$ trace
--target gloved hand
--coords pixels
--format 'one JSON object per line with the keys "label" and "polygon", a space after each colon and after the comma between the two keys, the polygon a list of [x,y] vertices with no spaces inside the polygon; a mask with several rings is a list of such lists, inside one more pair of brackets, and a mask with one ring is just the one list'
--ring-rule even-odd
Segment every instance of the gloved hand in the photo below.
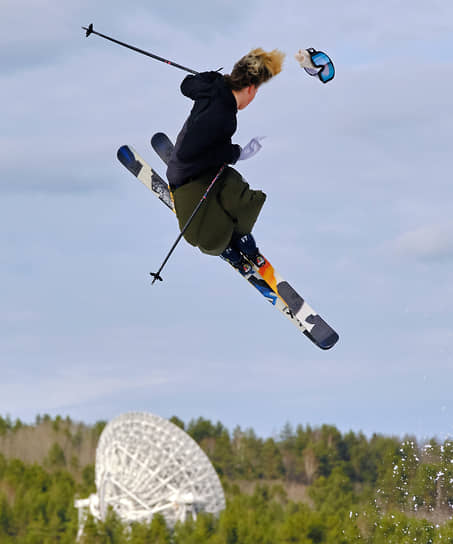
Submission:
{"label": "gloved hand", "polygon": [[316,69],[311,60],[310,53],[306,50],[299,49],[298,53],[296,53],[295,58],[299,63],[302,68]]}
{"label": "gloved hand", "polygon": [[254,156],[263,146],[259,142],[265,138],[264,136],[262,137],[258,137],[252,138],[248,144],[243,148],[242,147],[240,155],[238,160],[245,160],[250,158]]}

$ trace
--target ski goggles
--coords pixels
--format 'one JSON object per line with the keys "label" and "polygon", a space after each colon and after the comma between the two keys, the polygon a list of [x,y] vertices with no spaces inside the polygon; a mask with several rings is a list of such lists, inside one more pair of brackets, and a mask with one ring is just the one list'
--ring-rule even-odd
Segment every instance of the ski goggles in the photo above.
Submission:
{"label": "ski goggles", "polygon": [[307,49],[310,56],[312,63],[317,69],[303,67],[309,75],[313,76],[317,75],[322,82],[326,83],[334,78],[335,72],[334,66],[330,58],[325,53],[321,51],[317,51],[312,48]]}

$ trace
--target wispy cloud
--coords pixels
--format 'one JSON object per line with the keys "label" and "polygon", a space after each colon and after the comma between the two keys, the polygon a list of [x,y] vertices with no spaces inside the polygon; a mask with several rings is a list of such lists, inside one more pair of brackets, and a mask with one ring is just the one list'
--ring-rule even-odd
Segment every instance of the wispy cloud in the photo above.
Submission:
{"label": "wispy cloud", "polygon": [[104,374],[94,373],[81,365],[80,369],[73,368],[69,371],[57,371],[54,376],[47,375],[40,379],[37,384],[36,379],[5,383],[0,384],[0,414],[8,412],[14,414],[25,413],[30,414],[57,411],[63,407],[74,405],[81,406],[94,400],[106,397],[128,395],[133,397],[133,391],[145,389],[151,390],[168,382],[168,378],[160,373],[150,374],[143,376],[111,375],[111,369],[105,369]]}
{"label": "wispy cloud", "polygon": [[441,224],[427,225],[403,233],[394,241],[393,246],[396,252],[401,255],[424,260],[441,261],[453,259],[453,222]]}

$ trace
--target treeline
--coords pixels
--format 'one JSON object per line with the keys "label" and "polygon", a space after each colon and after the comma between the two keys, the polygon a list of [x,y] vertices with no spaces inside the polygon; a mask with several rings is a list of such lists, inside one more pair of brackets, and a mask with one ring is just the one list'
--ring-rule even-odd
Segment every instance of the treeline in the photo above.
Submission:
{"label": "treeline", "polygon": [[65,460],[65,464],[70,465],[75,469],[94,462],[96,447],[100,434],[105,426],[106,422],[99,422],[89,426],[82,423],[75,423],[68,417],[63,419],[60,415],[53,418],[46,414],[36,416],[34,424],[25,424],[19,419],[13,420],[9,417],[0,417],[0,452],[9,458],[17,458],[29,463],[44,463],[51,447],[61,450]]}
{"label": "treeline", "polygon": [[175,417],[171,420],[180,426],[201,445],[208,455],[219,473],[229,479],[246,479],[250,480],[265,479],[278,479],[310,485],[319,477],[328,477],[334,469],[341,469],[352,482],[374,485],[382,472],[383,462],[398,455],[400,444],[398,439],[375,435],[368,440],[364,434],[350,432],[344,435],[334,426],[324,425],[318,428],[298,426],[294,431],[290,424],[285,425],[278,438],[260,438],[251,430],[242,430],[238,426],[231,434],[220,423],[214,424],[202,418],[190,422],[186,427]]}
{"label": "treeline", "polygon": [[[453,443],[433,440],[425,446],[410,438],[401,439],[376,435],[369,438],[360,433],[342,433],[332,425],[318,427],[285,425],[278,437],[263,439],[250,430],[237,428],[230,432],[221,424],[201,418],[186,423],[175,417],[171,420],[194,438],[206,452],[220,475],[227,495],[227,509],[216,519],[204,514],[170,532],[159,515],[149,524],[136,524],[126,529],[112,513],[104,523],[88,520],[82,542],[87,543],[223,543],[337,543],[364,542],[374,543],[453,542],[453,524],[450,520],[453,502]],[[31,426],[0,416],[0,544],[19,543],[38,544],[74,542],[78,524],[74,498],[87,496],[94,491],[94,460],[96,443],[106,423],[100,422],[91,426],[75,423],[68,418],[41,416]],[[295,486],[299,491],[298,500],[290,493]]]}

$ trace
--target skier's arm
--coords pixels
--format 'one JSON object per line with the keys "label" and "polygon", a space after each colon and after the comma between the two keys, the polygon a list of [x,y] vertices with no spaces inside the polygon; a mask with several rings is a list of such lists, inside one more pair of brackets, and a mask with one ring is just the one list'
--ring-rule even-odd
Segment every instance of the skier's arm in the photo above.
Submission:
{"label": "skier's arm", "polygon": [[241,147],[237,144],[232,144],[228,134],[225,134],[224,124],[215,122],[211,119],[199,119],[188,128],[183,141],[177,153],[178,159],[184,162],[189,162],[201,155],[206,155],[207,160],[211,163],[215,164],[220,163],[234,164],[238,159],[241,152]]}

